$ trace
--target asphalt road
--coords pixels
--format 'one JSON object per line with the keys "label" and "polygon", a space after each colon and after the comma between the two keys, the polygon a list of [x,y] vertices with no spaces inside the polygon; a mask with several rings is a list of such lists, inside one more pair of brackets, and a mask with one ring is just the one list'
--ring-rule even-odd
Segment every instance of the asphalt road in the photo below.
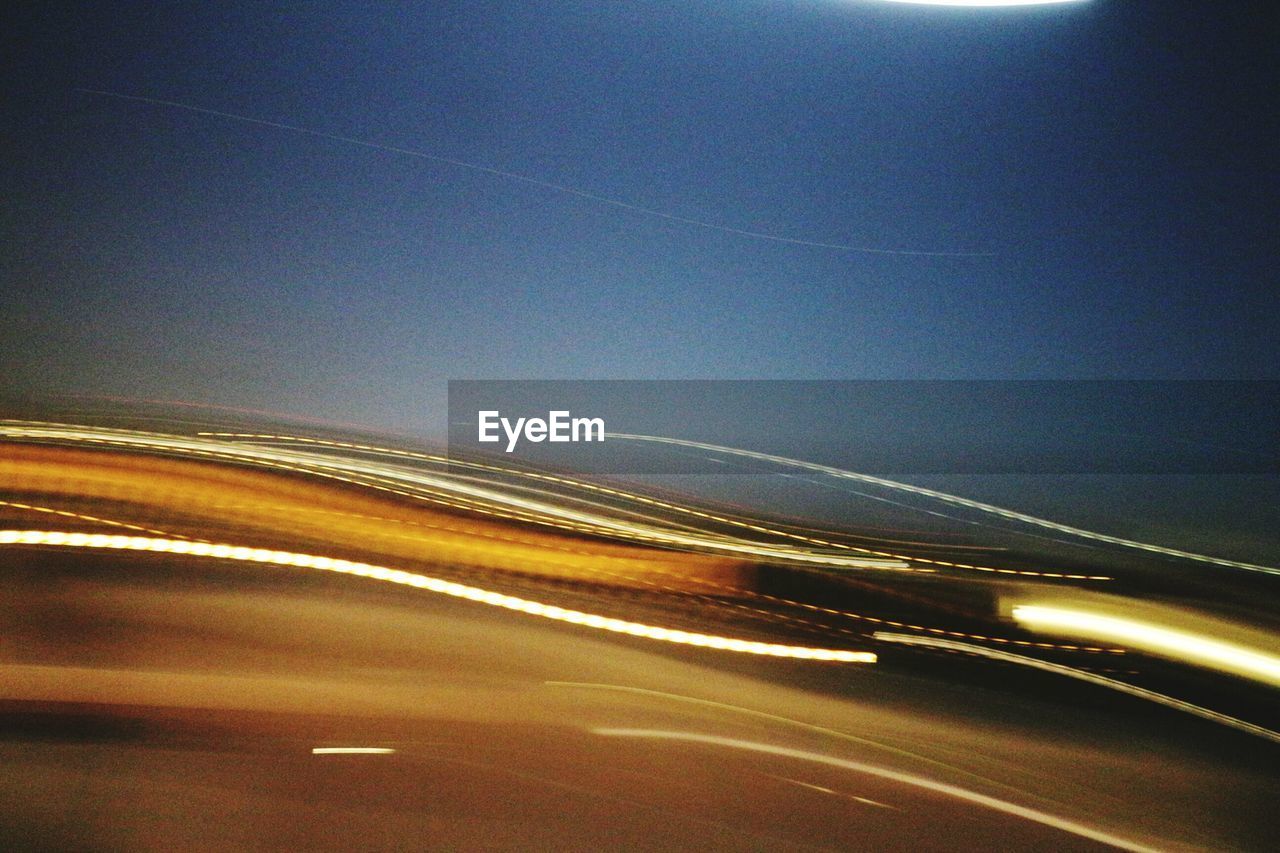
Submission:
{"label": "asphalt road", "polygon": [[[194,558],[77,553],[7,549],[3,566],[0,765],[0,846],[10,849],[708,849],[1082,849],[1123,842],[1163,849],[1266,848],[1268,811],[1280,789],[1265,756],[1242,760],[1242,753],[1272,748],[1181,718],[1155,726],[1133,706],[1080,706],[894,671],[891,667],[741,659],[597,632],[353,578],[315,579],[269,567],[219,566]],[[1225,750],[1186,738],[1188,731],[1237,740]],[[351,754],[313,753],[333,747],[384,750]]]}

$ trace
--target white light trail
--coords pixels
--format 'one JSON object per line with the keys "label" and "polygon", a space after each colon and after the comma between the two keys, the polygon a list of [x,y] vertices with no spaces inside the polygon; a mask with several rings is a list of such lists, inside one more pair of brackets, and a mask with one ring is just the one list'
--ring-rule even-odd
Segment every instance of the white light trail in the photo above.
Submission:
{"label": "white light trail", "polygon": [[636,434],[608,433],[606,438],[651,442],[711,451],[807,470],[838,478],[857,481],[927,497],[953,505],[971,509],[1081,538],[1209,564],[1280,576],[1280,568],[1237,561],[1189,552],[1089,531],[943,492],[820,464],[764,453],[687,440]]}
{"label": "white light trail", "polygon": [[880,778],[940,794],[1047,826],[1124,850],[1153,853],[1156,849],[1084,824],[956,786],[912,774],[819,753],[751,741],[687,732],[623,728],[592,728],[590,733],[608,737],[641,738],[705,744],[818,763]]}
{"label": "white light trail", "polygon": [[936,638],[876,631],[873,638],[883,641],[962,652],[1053,673],[1108,688],[1191,714],[1279,743],[1280,733],[1179,699],[1076,668],[972,644]]}

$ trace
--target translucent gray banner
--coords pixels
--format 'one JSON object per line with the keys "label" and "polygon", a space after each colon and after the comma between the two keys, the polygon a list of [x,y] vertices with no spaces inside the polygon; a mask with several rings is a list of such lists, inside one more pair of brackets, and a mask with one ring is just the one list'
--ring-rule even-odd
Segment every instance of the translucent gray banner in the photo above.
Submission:
{"label": "translucent gray banner", "polygon": [[748,450],[875,474],[1280,474],[1280,381],[1060,381],[962,381],[586,380],[580,381],[466,380],[449,382],[449,453],[470,458],[478,454],[588,473],[651,474],[717,474],[758,471],[768,460],[723,453],[705,445]]}

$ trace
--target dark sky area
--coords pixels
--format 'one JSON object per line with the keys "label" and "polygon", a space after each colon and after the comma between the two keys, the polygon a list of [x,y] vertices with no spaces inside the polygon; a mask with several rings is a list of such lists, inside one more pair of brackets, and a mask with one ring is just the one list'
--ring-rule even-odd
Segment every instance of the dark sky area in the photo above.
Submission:
{"label": "dark sky area", "polygon": [[[2,13],[5,65],[0,168],[0,374],[7,389],[213,402],[416,431],[440,424],[447,378],[1277,378],[1280,355],[1277,20],[1271,3],[1093,2],[1023,9],[957,10],[851,0],[674,2],[16,4]],[[183,109],[89,93],[83,88],[178,102],[500,170],[666,214],[668,218],[476,169]],[[802,245],[803,241],[927,254],[899,254]],[[679,219],[800,241],[764,240]]]}

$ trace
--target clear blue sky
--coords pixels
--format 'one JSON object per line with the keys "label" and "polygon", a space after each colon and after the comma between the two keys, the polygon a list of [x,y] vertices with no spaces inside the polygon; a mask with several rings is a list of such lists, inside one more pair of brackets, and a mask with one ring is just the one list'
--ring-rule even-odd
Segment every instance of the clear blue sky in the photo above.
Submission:
{"label": "clear blue sky", "polygon": [[[191,400],[320,416],[412,431],[439,420],[446,378],[1275,378],[1280,361],[1277,17],[1268,4],[1090,2],[1024,10],[953,10],[847,0],[691,3],[202,3],[32,4],[6,9],[0,237],[1,363],[8,388]],[[658,217],[485,172],[186,110],[77,92],[83,88],[161,99],[423,152],[549,182],[682,218],[803,241],[914,251],[988,253],[977,257],[867,253],[758,239]]]}

